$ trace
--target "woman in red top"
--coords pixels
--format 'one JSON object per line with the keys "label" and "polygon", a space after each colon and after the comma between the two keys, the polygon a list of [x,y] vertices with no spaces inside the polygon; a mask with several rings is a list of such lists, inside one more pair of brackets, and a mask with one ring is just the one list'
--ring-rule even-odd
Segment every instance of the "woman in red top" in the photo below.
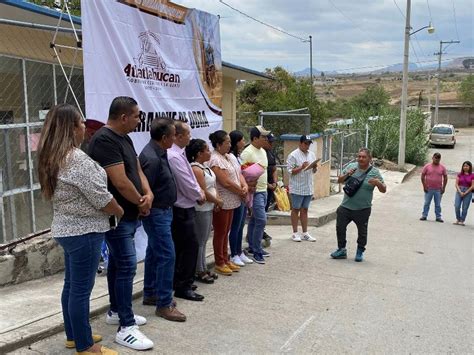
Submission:
{"label": "woman in red top", "polygon": [[474,189],[474,174],[472,174],[472,163],[469,161],[465,161],[462,166],[461,172],[457,176],[455,185],[456,189],[455,204],[456,222],[453,224],[465,226],[465,221],[472,197],[472,192]]}

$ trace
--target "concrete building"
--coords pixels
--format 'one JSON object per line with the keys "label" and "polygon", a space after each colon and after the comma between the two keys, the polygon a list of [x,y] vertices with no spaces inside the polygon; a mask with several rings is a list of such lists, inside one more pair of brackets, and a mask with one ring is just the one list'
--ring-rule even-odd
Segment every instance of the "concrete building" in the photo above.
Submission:
{"label": "concrete building", "polygon": [[[460,104],[444,104],[439,106],[438,115],[438,123],[452,124],[456,128],[461,128],[470,127],[474,126],[474,107],[466,105]],[[434,125],[434,118],[435,108],[431,107],[431,113],[432,125]]]}

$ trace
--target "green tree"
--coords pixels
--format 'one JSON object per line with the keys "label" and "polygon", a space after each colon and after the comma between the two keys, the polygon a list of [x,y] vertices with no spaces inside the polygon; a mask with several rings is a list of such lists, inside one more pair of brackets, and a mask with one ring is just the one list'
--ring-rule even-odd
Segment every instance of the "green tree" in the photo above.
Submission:
{"label": "green tree", "polygon": [[363,112],[371,116],[378,116],[383,112],[389,107],[390,95],[381,85],[372,85],[367,88],[364,92],[354,97],[350,100],[350,104],[353,112]]}
{"label": "green tree", "polygon": [[[325,106],[316,97],[314,89],[309,78],[297,78],[281,67],[274,67],[276,68],[266,70],[266,74],[272,77],[274,80],[247,82],[238,92],[237,110],[240,112],[254,112],[255,115],[249,125],[254,124],[255,118],[260,110],[267,111],[285,111],[307,107],[311,116],[311,132],[322,132],[326,127],[328,114]],[[292,132],[295,122],[289,119],[285,121],[287,132]],[[248,122],[240,122],[246,126]]]}
{"label": "green tree", "polygon": [[[63,1],[60,1],[60,5],[58,7],[58,2],[54,0],[29,0],[27,1],[38,5],[45,6],[51,8],[62,8]],[[68,0],[68,3],[69,9],[72,15],[80,16],[81,14],[80,0]]]}
{"label": "green tree", "polygon": [[460,100],[466,104],[470,105],[474,105],[474,75],[470,74],[469,76],[464,79],[463,80],[460,85],[458,92],[458,96]]}

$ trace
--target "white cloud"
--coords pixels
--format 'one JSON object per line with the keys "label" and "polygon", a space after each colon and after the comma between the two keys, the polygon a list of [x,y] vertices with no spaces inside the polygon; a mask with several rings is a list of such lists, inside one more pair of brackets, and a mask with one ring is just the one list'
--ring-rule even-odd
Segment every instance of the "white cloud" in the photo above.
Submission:
{"label": "white cloud", "polygon": [[[403,59],[403,46],[405,22],[404,15],[406,7],[406,0],[323,0],[318,1],[296,0],[239,0],[224,0],[230,5],[258,19],[295,35],[307,39],[309,34],[313,36],[313,67],[323,71],[400,63]],[[177,3],[221,16],[221,36],[223,60],[235,64],[258,70],[279,65],[294,71],[309,67],[309,45],[264,26],[230,9],[216,0],[176,0]],[[459,35],[462,44],[449,46],[446,57],[453,57],[474,55],[473,0],[412,0],[411,23],[414,30],[426,25],[432,20],[436,30],[435,35],[428,35],[426,31],[422,31],[411,37],[410,62],[436,60],[432,53],[439,51],[439,41],[456,40]],[[454,20],[453,1],[456,13],[456,21]],[[429,12],[427,2],[431,7],[431,19]],[[401,10],[403,16],[395,5],[395,1]]]}

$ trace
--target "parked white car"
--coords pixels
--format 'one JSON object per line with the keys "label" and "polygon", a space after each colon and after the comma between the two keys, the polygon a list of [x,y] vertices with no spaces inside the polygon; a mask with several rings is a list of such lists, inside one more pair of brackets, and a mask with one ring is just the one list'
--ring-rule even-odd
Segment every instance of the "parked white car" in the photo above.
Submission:
{"label": "parked white car", "polygon": [[453,125],[449,124],[436,124],[432,129],[429,138],[429,143],[434,146],[434,145],[445,146],[449,146],[454,149],[456,143],[455,130]]}

